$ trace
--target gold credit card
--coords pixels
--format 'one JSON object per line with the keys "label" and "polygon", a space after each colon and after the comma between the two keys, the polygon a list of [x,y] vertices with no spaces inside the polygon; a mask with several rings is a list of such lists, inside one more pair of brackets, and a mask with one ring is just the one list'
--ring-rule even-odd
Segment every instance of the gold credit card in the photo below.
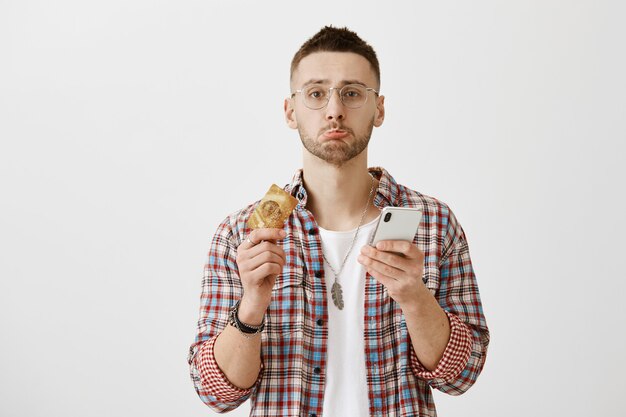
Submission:
{"label": "gold credit card", "polygon": [[283,228],[284,223],[298,203],[298,200],[278,186],[273,184],[265,195],[248,220],[248,226],[253,229],[264,228]]}

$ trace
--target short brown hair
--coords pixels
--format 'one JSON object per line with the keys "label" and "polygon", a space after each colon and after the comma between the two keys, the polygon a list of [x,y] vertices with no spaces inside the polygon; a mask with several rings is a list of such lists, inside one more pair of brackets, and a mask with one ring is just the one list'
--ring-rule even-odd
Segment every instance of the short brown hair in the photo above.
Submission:
{"label": "short brown hair", "polygon": [[379,63],[374,49],[357,35],[357,34],[346,27],[342,28],[337,28],[330,26],[326,26],[303,44],[292,59],[290,76],[291,77],[302,59],[311,54],[317,52],[351,52],[363,56],[371,65],[375,73],[378,84],[380,85],[380,72]]}

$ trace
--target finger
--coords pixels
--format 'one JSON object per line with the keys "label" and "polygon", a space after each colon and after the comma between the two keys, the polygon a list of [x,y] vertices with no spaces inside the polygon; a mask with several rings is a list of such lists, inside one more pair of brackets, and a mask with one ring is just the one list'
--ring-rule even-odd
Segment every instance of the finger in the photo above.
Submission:
{"label": "finger", "polygon": [[364,255],[360,255],[357,260],[364,265],[371,274],[376,273],[382,276],[386,276],[396,280],[400,279],[406,275],[404,271]]}
{"label": "finger", "polygon": [[274,228],[263,228],[259,229],[255,229],[252,233],[254,236],[253,242],[258,243],[262,241],[272,240],[277,241],[282,239],[286,237],[286,233],[284,229]]}
{"label": "finger", "polygon": [[414,267],[415,260],[407,257],[403,254],[399,254],[394,252],[389,252],[378,250],[366,244],[361,250],[361,254],[368,257],[401,270],[406,272],[410,270]]}
{"label": "finger", "polygon": [[271,252],[276,254],[285,260],[286,260],[286,255],[282,247],[270,241],[265,241],[252,247],[245,252],[243,256],[244,259],[250,259],[255,257],[265,252]]}
{"label": "finger", "polygon": [[250,273],[249,279],[253,282],[259,282],[267,278],[272,278],[282,273],[283,266],[275,263],[264,263],[252,271]]}
{"label": "finger", "polygon": [[286,236],[286,232],[282,229],[274,228],[264,228],[260,229],[256,229],[252,230],[248,236],[244,240],[240,246],[240,248],[244,249],[248,249],[252,247],[257,245],[263,241],[277,241],[282,239]]}
{"label": "finger", "polygon": [[411,242],[402,240],[386,240],[377,242],[376,249],[380,251],[391,252],[395,252],[403,255],[408,258],[412,259],[416,259],[423,255],[423,254],[416,245]]}
{"label": "finger", "polygon": [[281,266],[281,267],[285,265],[285,258],[274,252],[269,251],[265,251],[244,262],[242,266],[242,271],[252,271],[256,269],[260,266],[266,263],[274,263]]}
{"label": "finger", "polygon": [[386,288],[393,287],[397,281],[395,278],[391,277],[369,268],[366,268],[367,272]]}

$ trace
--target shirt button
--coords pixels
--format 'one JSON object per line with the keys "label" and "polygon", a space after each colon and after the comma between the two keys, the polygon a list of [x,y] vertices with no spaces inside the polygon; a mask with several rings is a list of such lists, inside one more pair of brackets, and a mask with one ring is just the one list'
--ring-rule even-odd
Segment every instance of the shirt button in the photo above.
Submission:
{"label": "shirt button", "polygon": [[313,228],[312,228],[308,230],[308,232],[310,235],[314,235],[317,234],[317,229]]}
{"label": "shirt button", "polygon": [[321,369],[319,367],[315,367],[314,369],[314,373],[316,374],[320,374],[321,373]]}
{"label": "shirt button", "polygon": [[311,413],[310,412],[309,417],[317,417],[315,413]]}
{"label": "shirt button", "polygon": [[301,200],[304,198],[304,194],[301,192],[300,191],[297,195],[297,197],[300,201]]}
{"label": "shirt button", "polygon": [[316,278],[322,278],[322,274],[323,275],[321,271],[316,271],[314,275],[315,275]]}
{"label": "shirt button", "polygon": [[318,319],[316,322],[318,326],[322,326],[323,325],[323,321],[322,319]]}

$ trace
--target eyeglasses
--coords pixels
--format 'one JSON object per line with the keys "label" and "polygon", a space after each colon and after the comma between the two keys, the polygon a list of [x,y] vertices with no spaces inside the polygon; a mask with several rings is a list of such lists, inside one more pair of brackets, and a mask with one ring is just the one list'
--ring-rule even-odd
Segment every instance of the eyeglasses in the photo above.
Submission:
{"label": "eyeglasses", "polygon": [[377,95],[380,93],[374,89],[358,84],[349,84],[339,88],[335,87],[325,88],[320,85],[314,84],[295,91],[291,96],[293,98],[298,92],[302,95],[305,106],[313,110],[321,109],[327,105],[334,90],[338,91],[340,99],[345,106],[352,109],[356,109],[362,107],[367,101],[368,91],[372,91]]}

